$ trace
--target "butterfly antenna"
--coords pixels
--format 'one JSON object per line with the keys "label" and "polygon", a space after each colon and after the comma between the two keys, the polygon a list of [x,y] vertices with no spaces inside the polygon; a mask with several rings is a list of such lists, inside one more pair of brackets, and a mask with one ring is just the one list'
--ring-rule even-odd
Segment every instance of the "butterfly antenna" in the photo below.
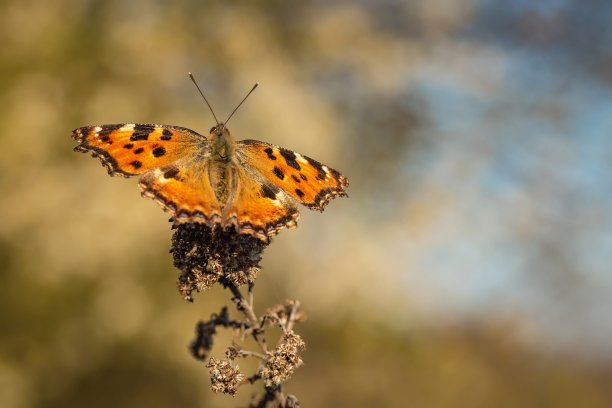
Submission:
{"label": "butterfly antenna", "polygon": [[243,99],[236,107],[229,116],[227,120],[225,121],[225,125],[227,125],[227,124],[231,118],[238,109],[245,101],[254,90],[258,87],[259,83],[257,81],[252,88]]}
{"label": "butterfly antenna", "polygon": [[193,83],[194,83],[200,94],[203,98],[208,106],[218,126],[220,124],[210,104],[204,95],[197,83],[194,77],[190,71],[188,74]]}

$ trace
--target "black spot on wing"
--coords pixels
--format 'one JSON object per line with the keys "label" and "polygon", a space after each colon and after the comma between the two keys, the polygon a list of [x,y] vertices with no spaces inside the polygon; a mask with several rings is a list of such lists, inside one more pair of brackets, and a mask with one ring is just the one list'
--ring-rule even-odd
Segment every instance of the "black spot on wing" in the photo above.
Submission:
{"label": "black spot on wing", "polygon": [[300,178],[296,177],[298,176],[292,175],[291,174],[292,179],[297,183],[301,183],[301,182]]}
{"label": "black spot on wing", "polygon": [[123,148],[128,149],[130,149],[134,147],[134,144],[130,143],[126,143],[128,144],[124,144],[123,147]]}
{"label": "black spot on wing", "polygon": [[178,179],[179,169],[175,167],[171,167],[167,169],[166,169],[163,174],[163,177],[167,179]]}
{"label": "black spot on wing", "polygon": [[134,150],[135,155],[136,154],[142,154],[140,153],[144,152],[144,148],[141,147]]}
{"label": "black spot on wing", "polygon": [[130,138],[131,141],[144,140],[148,140],[148,138],[155,128],[155,126],[151,125],[135,125],[133,132],[133,133]]}
{"label": "black spot on wing", "polygon": [[249,139],[245,139],[247,140],[242,140],[239,142],[240,144],[249,145],[257,145],[259,146],[263,145],[267,145],[265,143],[255,140]]}
{"label": "black spot on wing", "polygon": [[308,180],[306,175],[305,175],[301,173],[299,175],[302,180],[306,181]]}
{"label": "black spot on wing", "polygon": [[324,180],[326,177],[326,173],[324,169],[323,170],[323,165],[319,162],[306,156],[304,156],[305,160],[314,168],[316,169],[318,173],[316,178],[319,180]]}
{"label": "black spot on wing", "polygon": [[112,124],[110,125],[105,125],[101,126],[102,129],[97,133],[100,138],[104,141],[107,141],[110,134],[114,131],[119,129],[125,125],[123,124]]}
{"label": "black spot on wing", "polygon": [[162,137],[161,135],[160,139],[166,141],[171,140],[172,136],[172,132],[170,130],[166,129],[165,128],[162,132]]}
{"label": "black spot on wing", "polygon": [[289,166],[299,171],[301,168],[299,164],[300,163],[297,163],[295,154],[293,152],[283,148],[280,148],[279,151],[285,160],[288,166]]}
{"label": "black spot on wing", "polygon": [[166,154],[166,152],[165,148],[160,146],[161,147],[156,147],[152,152],[155,157],[160,157]]}
{"label": "black spot on wing", "polygon": [[275,155],[274,157],[273,150],[271,147],[269,147],[263,150],[267,154],[269,159],[271,160],[275,160],[277,159]]}
{"label": "black spot on wing", "polygon": [[295,189],[296,194],[300,197],[300,198],[304,196],[305,194],[302,190],[298,189]]}
{"label": "black spot on wing", "polygon": [[130,163],[130,165],[131,165],[136,169],[138,169],[142,167],[142,163],[140,161],[136,160],[135,160]]}
{"label": "black spot on wing", "polygon": [[329,169],[329,170],[331,174],[334,179],[339,180],[343,177],[337,170],[330,168]]}
{"label": "black spot on wing", "polygon": [[276,193],[269,185],[263,184],[261,186],[261,192],[260,192],[263,198],[264,197],[269,198],[269,199],[274,200],[276,199]]}
{"label": "black spot on wing", "polygon": [[275,166],[273,170],[274,174],[281,180],[283,180],[285,176],[281,169]]}

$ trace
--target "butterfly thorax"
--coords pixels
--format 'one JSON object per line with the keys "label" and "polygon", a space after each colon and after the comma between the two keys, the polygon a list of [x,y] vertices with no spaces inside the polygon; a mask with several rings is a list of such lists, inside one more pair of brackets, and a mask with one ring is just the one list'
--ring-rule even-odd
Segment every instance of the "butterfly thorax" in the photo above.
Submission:
{"label": "butterfly thorax", "polygon": [[229,162],[231,159],[234,152],[234,141],[228,129],[221,123],[211,129],[209,137],[210,138],[213,160]]}
{"label": "butterfly thorax", "polygon": [[220,204],[224,206],[228,201],[234,185],[235,184],[232,161],[235,146],[233,138],[230,134],[228,129],[222,123],[212,128],[209,136],[211,144],[211,165],[209,168],[209,175],[215,195]]}

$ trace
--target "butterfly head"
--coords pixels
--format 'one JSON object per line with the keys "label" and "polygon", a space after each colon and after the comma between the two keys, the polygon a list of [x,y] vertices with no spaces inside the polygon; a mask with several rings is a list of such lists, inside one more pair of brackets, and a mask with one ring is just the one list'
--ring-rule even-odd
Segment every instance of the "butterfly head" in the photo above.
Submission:
{"label": "butterfly head", "polygon": [[230,136],[230,134],[229,130],[222,121],[215,126],[213,126],[210,130],[210,134],[211,140],[215,140],[213,139],[225,136]]}
{"label": "butterfly head", "polygon": [[225,124],[221,122],[217,125],[211,128],[209,138],[212,144],[212,150],[214,155],[223,160],[228,160],[231,155],[232,156],[234,143],[229,131]]}
{"label": "butterfly head", "polygon": [[234,152],[234,142],[225,124],[229,121],[237,110],[257,87],[259,83],[256,83],[243,99],[229,115],[225,122],[219,122],[210,104],[204,95],[192,74],[190,72],[188,75],[196,87],[209,108],[214,118],[217,125],[211,128],[209,138],[211,142],[213,156],[218,160],[226,162],[229,162]]}

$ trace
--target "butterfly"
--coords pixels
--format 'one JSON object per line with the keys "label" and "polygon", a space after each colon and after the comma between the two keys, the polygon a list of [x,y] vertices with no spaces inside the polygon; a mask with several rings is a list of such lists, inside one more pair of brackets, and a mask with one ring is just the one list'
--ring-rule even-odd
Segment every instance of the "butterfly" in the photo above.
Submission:
{"label": "butterfly", "polygon": [[212,228],[234,229],[241,234],[249,234],[266,242],[283,228],[296,228],[299,215],[297,202],[313,210],[322,211],[332,198],[345,195],[349,180],[337,171],[311,158],[281,147],[255,140],[235,141],[224,123],[218,121],[207,137],[185,127],[150,124],[113,124],[79,127],[71,135],[79,143],[73,150],[84,153],[90,152],[102,162],[111,176],[138,177],[142,195],[153,199],[172,216],[175,223],[202,223]]}

